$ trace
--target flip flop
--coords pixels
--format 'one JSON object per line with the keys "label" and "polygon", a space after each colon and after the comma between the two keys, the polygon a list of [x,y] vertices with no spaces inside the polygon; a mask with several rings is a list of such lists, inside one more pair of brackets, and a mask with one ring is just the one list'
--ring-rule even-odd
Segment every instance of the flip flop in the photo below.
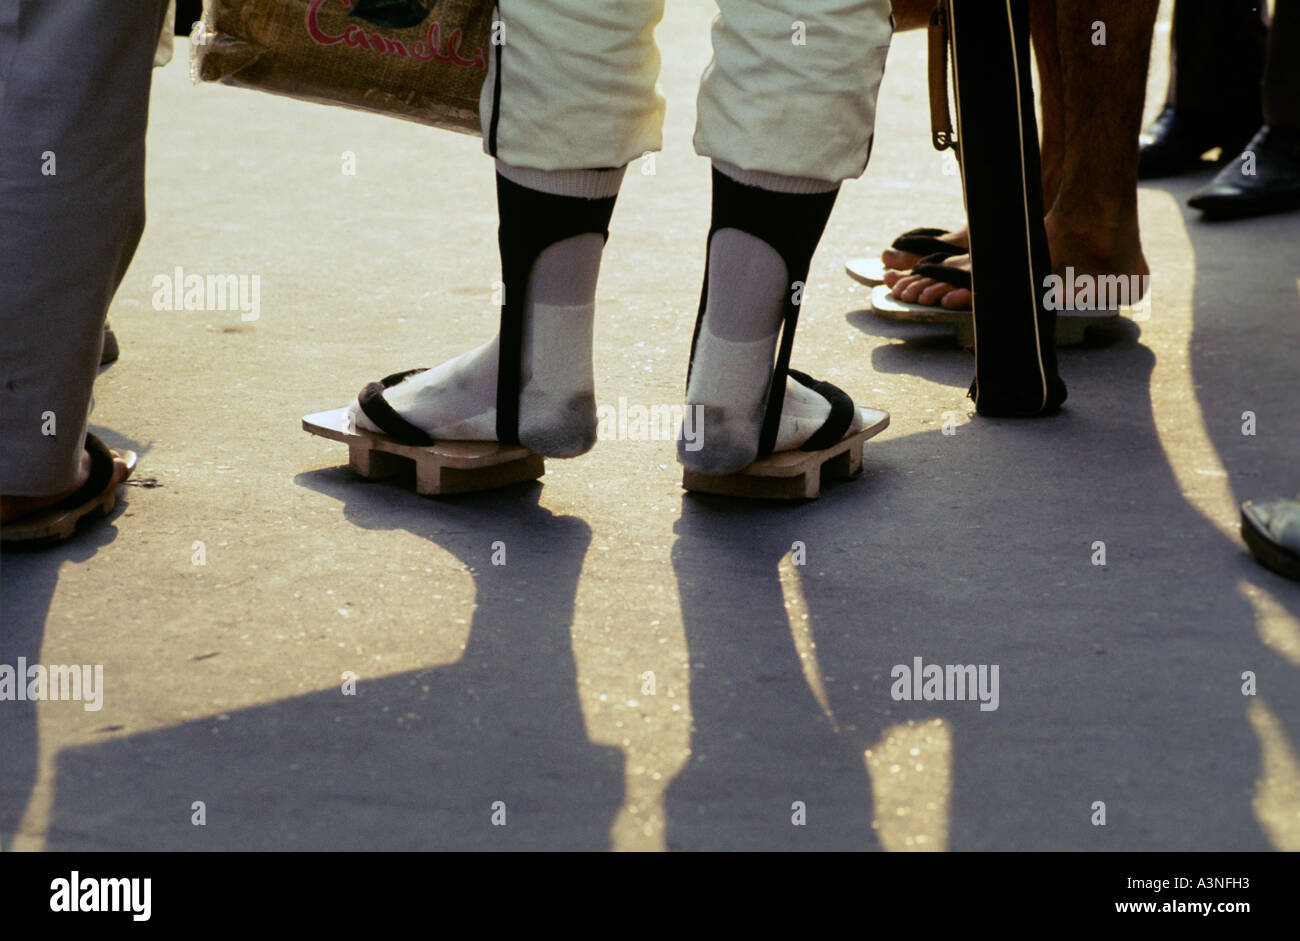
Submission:
{"label": "flip flop", "polygon": [[1241,535],[1255,559],[1261,564],[1279,574],[1300,581],[1300,499],[1269,498],[1262,500],[1247,500],[1241,506]]}
{"label": "flip flop", "polygon": [[[941,240],[938,236],[950,234],[947,230],[936,228],[917,228],[904,233],[891,243],[891,248],[919,255],[924,259],[937,257],[946,258],[967,253],[966,249]],[[874,286],[884,283],[884,272],[889,269],[879,257],[852,258],[844,264],[846,273],[856,281],[868,286]]]}
{"label": "flip flop", "polygon": [[539,478],[545,474],[543,457],[523,446],[477,441],[435,441],[426,432],[406,421],[384,400],[384,390],[425,369],[417,368],[385,377],[366,386],[358,396],[358,404],[369,419],[386,433],[376,433],[354,427],[347,407],[303,416],[302,427],[311,434],[344,442],[349,447],[349,465],[353,471],[364,478],[382,478],[399,474],[414,464],[416,492],[422,495],[442,495],[492,489]]}
{"label": "flip flop", "polygon": [[[75,492],[57,504],[21,518],[0,528],[0,541],[6,546],[42,546],[64,541],[73,536],[83,519],[105,516],[115,508],[118,490],[135,469],[138,457],[134,451],[128,451],[121,455],[109,448],[97,436],[87,433],[85,447],[91,458],[91,470],[86,482]],[[117,458],[125,462],[125,468],[117,466]]]}
{"label": "flip flop", "polygon": [[[883,284],[874,288],[871,295],[872,311],[883,319],[896,322],[953,325],[956,329],[956,339],[959,345],[966,348],[974,348],[974,317],[971,309],[951,309],[937,305],[925,305],[903,301],[893,296],[890,288]],[[1112,326],[1118,323],[1124,308],[1119,310],[1073,311],[1058,311],[1056,315],[1054,341],[1056,346],[1070,346],[1082,343],[1089,328],[1096,326]],[[969,290],[972,284],[969,272],[943,264],[935,255],[924,259],[912,269],[913,273]]]}

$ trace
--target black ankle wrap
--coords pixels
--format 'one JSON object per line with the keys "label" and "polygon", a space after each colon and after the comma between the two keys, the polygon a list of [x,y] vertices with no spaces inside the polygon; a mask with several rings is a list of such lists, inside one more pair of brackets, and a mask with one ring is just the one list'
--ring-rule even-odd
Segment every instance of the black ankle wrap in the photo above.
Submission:
{"label": "black ankle wrap", "polygon": [[502,444],[520,444],[518,435],[524,316],[528,281],[537,258],[549,246],[581,234],[597,233],[607,240],[609,223],[616,200],[615,196],[592,199],[548,194],[516,184],[498,173],[499,243],[504,291],[500,322],[497,400],[497,437]]}
{"label": "black ankle wrap", "polygon": [[838,194],[838,189],[823,193],[809,194],[779,193],[739,183],[714,167],[712,179],[712,218],[706,249],[706,266],[701,298],[691,345],[692,364],[709,294],[707,253],[714,234],[721,229],[734,229],[747,233],[771,246],[783,260],[789,281],[785,292],[781,336],[774,369],[767,393],[765,413],[759,441],[758,457],[770,456],[775,445],[784,398],[790,358],[799,310],[795,300],[795,284],[805,282],[813,253],[820,239]]}

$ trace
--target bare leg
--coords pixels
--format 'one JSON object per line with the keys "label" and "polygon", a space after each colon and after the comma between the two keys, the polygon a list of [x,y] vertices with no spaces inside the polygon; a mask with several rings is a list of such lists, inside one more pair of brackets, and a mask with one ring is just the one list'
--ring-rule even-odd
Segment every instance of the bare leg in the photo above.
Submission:
{"label": "bare leg", "polygon": [[[1141,248],[1137,211],[1137,148],[1152,33],[1159,0],[1099,0],[1083,12],[1070,4],[1031,3],[1031,33],[1038,62],[1043,108],[1042,162],[1046,229],[1055,272],[1063,276],[1068,265],[1078,275],[1146,275],[1150,272]],[[900,300],[959,309],[971,307],[971,292],[928,278],[896,271],[886,273],[885,282]],[[970,271],[970,256],[955,256],[944,264]],[[1104,42],[1097,26],[1104,23]],[[944,239],[956,241],[957,232]]]}
{"label": "bare leg", "polygon": [[1065,148],[1066,123],[1061,61],[1057,39],[1058,23],[1055,2],[1029,3],[1030,33],[1039,80],[1039,95],[1042,109],[1040,158],[1042,170],[1043,205],[1050,209],[1058,193]]}
{"label": "bare leg", "polygon": [[[1064,126],[1059,55],[1057,51],[1057,22],[1054,2],[1037,2],[1030,4],[1030,27],[1039,79],[1043,113],[1041,155],[1043,174],[1044,205],[1050,207],[1055,200],[1064,148]],[[920,260],[920,256],[890,248],[882,252],[882,260],[888,269],[908,270]],[[964,225],[939,239],[964,248],[969,246],[968,229]],[[899,19],[901,6],[910,10],[906,5],[895,3],[895,19]],[[926,21],[933,4],[922,3],[926,8]],[[969,296],[957,298],[969,307]]]}
{"label": "bare leg", "polygon": [[[1061,72],[1065,145],[1059,172],[1059,188],[1045,219],[1055,269],[1060,274],[1068,263],[1080,274],[1147,275],[1149,270],[1141,248],[1137,210],[1137,147],[1157,0],[1097,0],[1084,10],[1071,3],[1057,4],[1057,43]],[[1095,23],[1105,24],[1105,45],[1094,45]]]}

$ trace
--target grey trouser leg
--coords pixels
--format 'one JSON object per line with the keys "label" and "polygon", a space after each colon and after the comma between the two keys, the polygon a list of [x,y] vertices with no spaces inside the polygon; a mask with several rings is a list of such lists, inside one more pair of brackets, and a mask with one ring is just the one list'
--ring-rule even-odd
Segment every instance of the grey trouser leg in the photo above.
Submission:
{"label": "grey trouser leg", "polygon": [[0,494],[34,496],[60,492],[73,484],[86,429],[108,305],[130,261],[143,229],[145,137],[153,57],[166,0],[0,0]]}

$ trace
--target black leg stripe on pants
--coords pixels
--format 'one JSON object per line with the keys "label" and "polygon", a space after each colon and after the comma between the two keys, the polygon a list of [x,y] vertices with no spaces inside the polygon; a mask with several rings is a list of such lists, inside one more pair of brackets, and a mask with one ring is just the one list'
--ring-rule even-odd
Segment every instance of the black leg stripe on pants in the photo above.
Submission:
{"label": "black leg stripe on pants", "polygon": [[962,177],[970,233],[976,369],[970,393],[979,415],[1024,416],[1053,413],[1066,398],[1066,388],[1058,374],[1054,338],[1056,313],[1043,308],[1044,283],[1052,268],[1044,225],[1040,162],[1029,53],[1028,9],[1026,0],[981,1],[947,0]]}

